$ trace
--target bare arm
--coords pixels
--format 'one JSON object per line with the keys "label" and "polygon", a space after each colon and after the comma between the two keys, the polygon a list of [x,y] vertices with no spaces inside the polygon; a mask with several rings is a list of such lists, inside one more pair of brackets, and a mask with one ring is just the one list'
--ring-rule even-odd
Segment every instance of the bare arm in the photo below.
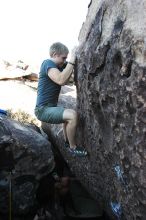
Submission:
{"label": "bare arm", "polygon": [[48,71],[48,75],[51,80],[60,85],[64,85],[69,79],[71,76],[74,66],[72,64],[68,63],[65,69],[61,72],[56,68],[50,68]]}

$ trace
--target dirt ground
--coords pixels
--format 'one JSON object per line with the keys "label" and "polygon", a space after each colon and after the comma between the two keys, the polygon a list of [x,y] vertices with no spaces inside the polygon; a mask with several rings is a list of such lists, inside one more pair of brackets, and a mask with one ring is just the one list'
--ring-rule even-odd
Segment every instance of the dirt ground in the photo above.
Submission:
{"label": "dirt ground", "polygon": [[12,109],[13,111],[17,111],[20,109],[27,112],[27,113],[32,115],[33,117],[34,115],[34,110],[36,98],[36,88],[32,88],[31,86],[26,85],[23,81],[15,80],[1,80],[0,83],[0,109],[5,109],[3,110]]}

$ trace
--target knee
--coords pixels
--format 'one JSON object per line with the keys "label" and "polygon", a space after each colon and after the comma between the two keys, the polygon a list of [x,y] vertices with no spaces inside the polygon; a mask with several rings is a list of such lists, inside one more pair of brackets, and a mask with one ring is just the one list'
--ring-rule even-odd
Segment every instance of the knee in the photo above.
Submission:
{"label": "knee", "polygon": [[77,121],[77,112],[73,110],[72,111],[72,115],[71,120],[73,121]]}
{"label": "knee", "polygon": [[68,122],[76,122],[77,120],[77,115],[76,111],[75,111],[71,109],[68,109],[64,111],[64,115],[63,116],[64,120],[66,120]]}

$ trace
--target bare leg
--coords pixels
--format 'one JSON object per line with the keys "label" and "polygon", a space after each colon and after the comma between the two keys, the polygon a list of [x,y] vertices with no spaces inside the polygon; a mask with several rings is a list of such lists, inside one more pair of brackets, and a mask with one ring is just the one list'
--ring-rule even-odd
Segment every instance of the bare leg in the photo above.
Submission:
{"label": "bare leg", "polygon": [[80,156],[85,156],[87,155],[87,151],[81,147],[80,147],[76,145],[75,136],[77,124],[77,113],[73,110],[69,109],[66,109],[63,114],[63,118],[65,122],[66,123],[64,127],[65,131],[64,134],[66,138],[67,136],[69,143],[71,152],[75,155]]}
{"label": "bare leg", "polygon": [[68,139],[66,131],[67,122],[66,122],[64,123],[63,124],[63,130],[64,140],[67,141],[68,141]]}
{"label": "bare leg", "polygon": [[77,114],[74,110],[68,109],[66,109],[63,114],[63,118],[66,122],[66,127],[64,127],[66,132],[66,135],[68,139],[70,146],[70,148],[74,148],[76,147],[75,136],[77,124]]}

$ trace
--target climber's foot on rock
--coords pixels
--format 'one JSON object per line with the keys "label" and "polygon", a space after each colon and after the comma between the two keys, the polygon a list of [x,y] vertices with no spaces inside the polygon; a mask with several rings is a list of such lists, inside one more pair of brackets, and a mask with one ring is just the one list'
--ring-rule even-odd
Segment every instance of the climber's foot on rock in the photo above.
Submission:
{"label": "climber's foot on rock", "polygon": [[70,152],[72,155],[82,157],[87,156],[87,154],[88,154],[86,150],[82,147],[77,146],[76,148],[71,148],[68,141],[65,141],[65,148],[68,148]]}

